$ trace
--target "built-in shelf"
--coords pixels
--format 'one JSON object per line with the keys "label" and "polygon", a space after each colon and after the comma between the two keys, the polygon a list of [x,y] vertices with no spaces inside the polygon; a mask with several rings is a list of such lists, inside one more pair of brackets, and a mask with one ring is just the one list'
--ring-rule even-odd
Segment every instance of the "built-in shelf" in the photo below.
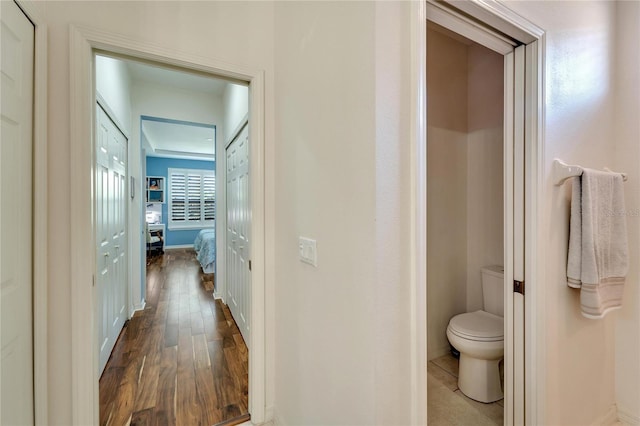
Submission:
{"label": "built-in shelf", "polygon": [[165,203],[165,177],[147,176],[146,181],[146,203]]}

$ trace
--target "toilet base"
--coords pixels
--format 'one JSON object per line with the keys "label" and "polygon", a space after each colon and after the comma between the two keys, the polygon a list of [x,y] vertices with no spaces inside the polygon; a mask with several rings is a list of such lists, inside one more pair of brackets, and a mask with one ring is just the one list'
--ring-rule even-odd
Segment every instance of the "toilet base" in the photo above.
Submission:
{"label": "toilet base", "polygon": [[472,358],[461,352],[460,356],[458,380],[458,386],[462,393],[474,400],[485,403],[489,403],[497,401],[503,398],[503,394],[500,377],[499,363],[502,359],[490,360]]}

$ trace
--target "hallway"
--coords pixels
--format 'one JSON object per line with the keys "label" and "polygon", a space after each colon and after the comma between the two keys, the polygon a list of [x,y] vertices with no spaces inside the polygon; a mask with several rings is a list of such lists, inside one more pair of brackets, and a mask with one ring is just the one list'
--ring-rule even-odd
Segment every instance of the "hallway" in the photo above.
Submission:
{"label": "hallway", "polygon": [[213,274],[203,274],[192,249],[176,249],[152,258],[147,263],[147,294],[145,310],[136,313],[123,329],[100,380],[100,425],[179,424],[198,425],[235,424],[248,419],[248,351],[228,308],[213,297]]}

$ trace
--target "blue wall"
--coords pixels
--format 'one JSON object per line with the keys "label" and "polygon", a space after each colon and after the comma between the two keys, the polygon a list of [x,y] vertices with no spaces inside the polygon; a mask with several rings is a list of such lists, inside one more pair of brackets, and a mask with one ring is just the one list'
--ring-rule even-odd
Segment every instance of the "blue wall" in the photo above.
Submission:
{"label": "blue wall", "polygon": [[177,230],[169,230],[168,225],[168,168],[196,169],[215,170],[215,162],[207,160],[193,160],[166,158],[150,157],[146,157],[146,170],[147,176],[157,176],[165,178],[165,202],[162,206],[162,220],[166,227],[165,246],[182,245],[192,244],[201,229]]}

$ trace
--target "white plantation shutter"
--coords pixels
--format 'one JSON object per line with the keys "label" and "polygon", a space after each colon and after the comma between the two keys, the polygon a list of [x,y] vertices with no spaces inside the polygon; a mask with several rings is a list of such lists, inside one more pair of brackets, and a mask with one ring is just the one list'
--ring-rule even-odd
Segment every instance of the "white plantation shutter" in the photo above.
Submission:
{"label": "white plantation shutter", "polygon": [[203,176],[203,196],[204,208],[203,215],[205,221],[211,221],[215,220],[215,174]]}
{"label": "white plantation shutter", "polygon": [[169,174],[169,198],[170,202],[169,209],[170,222],[185,223],[186,219],[186,198],[185,181],[186,181],[184,173],[171,171]]}
{"label": "white plantation shutter", "polygon": [[214,225],[215,219],[215,171],[208,170],[174,169],[169,168],[168,172],[169,178],[169,229],[190,228],[200,228]]}

